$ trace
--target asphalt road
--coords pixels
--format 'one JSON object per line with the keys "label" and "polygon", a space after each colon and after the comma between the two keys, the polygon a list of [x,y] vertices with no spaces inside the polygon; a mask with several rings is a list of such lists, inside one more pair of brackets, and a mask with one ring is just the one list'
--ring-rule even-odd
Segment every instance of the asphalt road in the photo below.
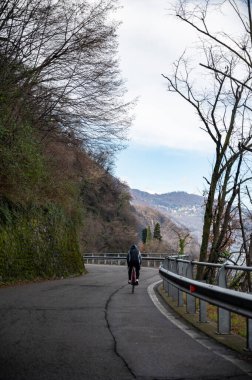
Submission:
{"label": "asphalt road", "polygon": [[248,372],[252,370],[251,365],[238,359],[232,352],[212,341],[181,322],[171,311],[159,303],[151,285],[159,279],[157,269],[142,268],[140,283],[133,295],[127,282],[126,267],[118,266],[87,265],[88,274],[80,277],[25,285],[0,289],[0,380],[20,379],[27,380],[66,380],[129,380],[133,379],[146,380],[184,379],[191,380],[205,379],[209,380],[230,379],[234,380],[251,379]]}

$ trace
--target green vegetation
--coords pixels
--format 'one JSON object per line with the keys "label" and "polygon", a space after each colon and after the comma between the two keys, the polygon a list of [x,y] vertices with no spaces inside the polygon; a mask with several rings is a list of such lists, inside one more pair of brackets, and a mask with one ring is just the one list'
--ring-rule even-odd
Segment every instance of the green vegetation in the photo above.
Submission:
{"label": "green vegetation", "polygon": [[[235,334],[239,335],[243,337],[246,337],[247,333],[247,319],[241,315],[233,313],[231,313],[231,332]],[[209,303],[207,303],[207,318],[208,320],[217,324],[218,322],[218,307]],[[200,299],[196,298],[196,310],[197,314],[199,313],[200,305],[199,300]],[[183,297],[184,305],[186,305],[186,293],[183,293]]]}
{"label": "green vegetation", "polygon": [[151,229],[149,225],[145,228],[142,231],[142,242],[143,244],[147,244],[151,242],[152,240],[156,240],[160,241],[162,240],[160,223],[157,222],[154,227],[154,230],[152,235]]}
{"label": "green vegetation", "polygon": [[75,222],[68,217],[63,210],[52,205],[47,207],[34,208],[34,206],[26,208],[2,201],[0,207],[1,222],[0,229],[0,266],[1,282],[12,281],[16,279],[22,279],[47,278],[57,276],[66,276],[70,274],[79,274],[83,272],[83,263],[80,255]]}
{"label": "green vegetation", "polygon": [[[243,337],[246,337],[247,333],[247,325],[246,318],[242,316],[237,314],[231,313],[231,331],[234,333],[239,335]],[[213,305],[209,304],[207,306],[207,312],[208,318],[212,321],[217,323],[217,307]]]}
{"label": "green vegetation", "polygon": [[147,228],[144,228],[142,231],[142,243],[145,244],[146,243],[147,235]]}
{"label": "green vegetation", "polygon": [[147,226],[147,232],[146,239],[146,243],[149,243],[152,239],[152,235],[150,227],[151,226]]}
{"label": "green vegetation", "polygon": [[155,225],[153,235],[153,239],[155,239],[159,241],[163,240],[162,239],[161,232],[161,228],[159,223],[157,222]]}
{"label": "green vegetation", "polygon": [[[160,223],[156,222],[152,233],[151,229],[149,224],[146,228],[145,227],[142,231],[142,243],[140,247],[142,253],[143,252],[156,252],[154,253],[161,252],[166,252],[170,250],[170,246],[166,242],[162,240],[161,229]],[[147,211],[146,209],[145,212]]]}
{"label": "green vegetation", "polygon": [[0,5],[1,22],[0,29],[0,237],[0,283],[41,278],[51,278],[83,273],[84,269],[82,252],[125,251],[135,238],[135,220],[131,213],[130,198],[127,187],[112,176],[111,169],[115,152],[122,147],[130,121],[128,110],[131,105],[123,101],[124,89],[120,77],[116,57],[116,24],[111,21],[110,14],[115,8],[114,1],[103,1],[91,6],[89,1],[56,2],[52,5],[50,0],[32,0],[28,1],[3,1]]}

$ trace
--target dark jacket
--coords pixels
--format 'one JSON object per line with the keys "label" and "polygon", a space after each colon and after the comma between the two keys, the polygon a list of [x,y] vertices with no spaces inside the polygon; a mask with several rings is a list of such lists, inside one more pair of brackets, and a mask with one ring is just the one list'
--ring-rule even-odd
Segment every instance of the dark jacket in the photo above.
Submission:
{"label": "dark jacket", "polygon": [[127,265],[129,266],[134,264],[135,263],[139,263],[137,264],[141,265],[141,254],[139,250],[136,245],[132,245],[127,255]]}

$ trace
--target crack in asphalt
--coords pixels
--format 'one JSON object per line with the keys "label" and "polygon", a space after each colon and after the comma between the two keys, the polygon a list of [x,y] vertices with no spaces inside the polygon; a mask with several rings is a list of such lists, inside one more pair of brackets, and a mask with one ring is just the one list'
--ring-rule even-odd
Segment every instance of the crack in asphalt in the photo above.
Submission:
{"label": "crack in asphalt", "polygon": [[[110,334],[111,334],[114,344],[114,352],[116,355],[116,356],[120,358],[131,375],[134,379],[137,379],[138,378],[126,360],[119,352],[117,348],[117,341],[115,336],[112,330],[110,323],[109,324],[108,313],[109,305],[111,301],[115,294],[119,292],[119,291],[129,285],[127,284],[128,285],[123,285],[112,293],[111,294],[107,300],[106,304],[105,305],[105,320]],[[149,277],[150,276],[144,277],[146,276],[141,276],[142,280],[149,280],[157,276],[156,272],[153,276]]]}
{"label": "crack in asphalt", "polygon": [[114,335],[108,319],[108,311],[109,305],[113,297],[119,290],[123,289],[126,285],[123,285],[112,293],[109,297],[106,303],[105,308],[105,318],[107,326],[108,329],[113,339],[114,343],[114,353],[121,359],[128,370],[132,376],[132,377],[136,379],[137,377],[132,369],[129,365],[124,357],[118,352],[117,345],[117,341],[115,335]]}

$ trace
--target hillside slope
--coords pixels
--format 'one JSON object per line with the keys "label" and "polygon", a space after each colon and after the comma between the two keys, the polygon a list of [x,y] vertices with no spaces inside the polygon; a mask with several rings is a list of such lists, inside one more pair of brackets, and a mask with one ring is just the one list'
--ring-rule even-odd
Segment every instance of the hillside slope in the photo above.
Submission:
{"label": "hillside slope", "polygon": [[136,189],[131,189],[132,203],[135,206],[146,206],[158,210],[162,213],[162,215],[167,217],[180,228],[188,228],[193,236],[199,241],[201,240],[203,220],[203,212],[204,198],[201,196],[184,192],[174,192],[163,194],[152,194]]}
{"label": "hillside slope", "polygon": [[[160,245],[157,241],[152,241],[152,244],[149,245],[148,249],[153,252],[164,252],[170,254],[177,254],[178,252],[179,236],[184,237],[190,233],[189,229],[183,226],[179,226],[178,224],[174,223],[168,215],[165,215],[163,211],[150,207],[146,205],[142,205],[134,204],[135,214],[135,218],[137,222],[137,228],[139,233],[138,237],[140,242],[141,240],[142,230],[148,226],[149,226],[153,234],[155,224],[158,222],[161,228],[162,242]],[[192,236],[186,247],[186,252],[197,256],[199,251],[199,246],[196,239]]]}

